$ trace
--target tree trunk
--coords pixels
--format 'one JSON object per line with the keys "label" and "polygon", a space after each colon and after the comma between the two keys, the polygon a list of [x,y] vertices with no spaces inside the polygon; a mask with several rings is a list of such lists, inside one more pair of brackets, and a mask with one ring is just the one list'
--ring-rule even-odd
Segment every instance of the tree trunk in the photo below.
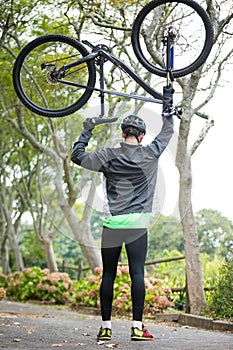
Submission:
{"label": "tree trunk", "polygon": [[94,268],[97,267],[102,266],[102,260],[101,262],[100,252],[92,235],[90,229],[90,224],[85,222],[81,222],[80,225],[80,229],[84,234],[85,236],[80,243],[80,246],[85,257],[86,256],[87,257],[89,265],[93,272],[94,272]]}
{"label": "tree trunk", "polygon": [[88,263],[92,271],[94,271],[95,267],[101,266],[102,264],[99,250],[95,241],[93,237],[90,232],[89,225],[85,223],[80,223],[76,213],[74,207],[70,207],[68,203],[60,205],[60,206],[70,227],[75,238],[79,244],[81,248],[82,252]]}
{"label": "tree trunk", "polygon": [[42,245],[44,253],[45,253],[47,266],[51,273],[52,272],[57,272],[58,270],[58,269],[57,265],[53,248],[52,239],[48,233],[46,233],[46,238],[44,235],[43,237],[40,241]]}
{"label": "tree trunk", "polygon": [[4,212],[7,225],[7,236],[9,240],[10,244],[11,249],[12,248],[14,255],[15,263],[17,272],[18,271],[22,271],[24,267],[24,264],[21,252],[19,248],[18,240],[17,237],[17,233],[15,229],[14,225],[12,221],[12,210],[13,196],[11,193],[9,201],[9,210],[6,205],[4,208]]}
{"label": "tree trunk", "polygon": [[183,148],[180,142],[178,148],[180,152],[182,147],[182,157],[178,157],[177,164],[180,174],[179,207],[184,237],[184,245],[186,261],[186,267],[187,289],[189,304],[189,312],[196,315],[200,314],[200,311],[205,307],[206,303],[204,292],[201,267],[198,237],[194,215],[191,202],[192,179],[191,170],[191,155],[184,146],[182,141]]}
{"label": "tree trunk", "polygon": [[2,270],[3,274],[8,275],[11,273],[10,265],[9,260],[9,250],[7,240],[4,240],[4,241],[1,246],[1,256]]}
{"label": "tree trunk", "polygon": [[15,233],[14,230],[12,232],[13,224],[10,229],[9,228],[8,233],[10,237],[10,244],[13,251],[15,260],[16,268],[17,271],[22,271],[24,267],[24,264],[21,252],[19,248],[19,246],[17,238]]}
{"label": "tree trunk", "polygon": [[[4,195],[5,191],[3,191],[3,194],[1,191],[0,195],[2,207],[0,209],[0,229],[1,249],[1,260],[2,272],[7,275],[11,273],[9,259],[9,249],[8,245],[9,243],[6,232],[6,222],[3,207],[5,203],[4,202]],[[1,190],[3,189],[2,182],[1,184]]]}

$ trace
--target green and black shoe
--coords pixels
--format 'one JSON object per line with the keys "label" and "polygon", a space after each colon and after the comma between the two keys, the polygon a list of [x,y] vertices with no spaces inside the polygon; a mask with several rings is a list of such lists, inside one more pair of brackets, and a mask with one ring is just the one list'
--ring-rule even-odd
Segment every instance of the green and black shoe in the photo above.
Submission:
{"label": "green and black shoe", "polygon": [[111,340],[111,337],[112,333],[111,329],[107,328],[102,328],[102,326],[99,330],[99,332],[97,336],[97,341],[102,340],[102,341],[107,340]]}

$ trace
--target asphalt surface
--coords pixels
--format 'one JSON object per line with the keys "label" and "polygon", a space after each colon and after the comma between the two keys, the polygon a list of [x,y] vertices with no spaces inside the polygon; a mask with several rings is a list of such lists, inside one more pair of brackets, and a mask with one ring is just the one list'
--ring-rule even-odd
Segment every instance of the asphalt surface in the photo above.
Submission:
{"label": "asphalt surface", "polygon": [[96,336],[101,320],[100,316],[93,316],[71,311],[58,310],[53,308],[29,304],[13,303],[5,300],[0,303],[0,349],[48,349],[52,348],[94,350],[97,349],[115,348],[127,350],[145,350],[149,349],[162,350],[233,350],[233,334],[225,332],[219,332],[209,331],[183,326],[181,327],[175,324],[166,325],[161,323],[145,322],[149,326],[150,332],[156,337],[155,341],[141,342],[132,342],[130,339],[130,331],[131,323],[129,320],[113,318],[112,323],[113,333],[112,340],[101,344],[97,344]]}

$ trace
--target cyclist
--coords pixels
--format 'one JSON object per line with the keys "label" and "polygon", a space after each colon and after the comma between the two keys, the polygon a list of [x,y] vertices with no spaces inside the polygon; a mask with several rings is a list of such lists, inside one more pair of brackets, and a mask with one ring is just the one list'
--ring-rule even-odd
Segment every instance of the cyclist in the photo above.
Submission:
{"label": "cyclist", "polygon": [[71,161],[87,169],[103,172],[106,192],[106,203],[105,207],[106,215],[104,220],[101,244],[101,251],[103,266],[102,280],[100,288],[100,295],[102,323],[96,340],[110,340],[112,333],[111,317],[113,296],[113,287],[119,258],[123,244],[125,244],[129,265],[129,271],[131,279],[132,310],[133,316],[131,332],[131,340],[154,340],[148,329],[142,322],[145,295],[144,268],[147,250],[147,228],[152,210],[158,167],[158,159],[168,144],[173,134],[173,117],[163,117],[163,125],[161,131],[149,145],[142,147],[141,142],[146,132],[146,126],[143,119],[133,114],[124,118],[121,126],[123,140],[119,147],[103,149],[95,152],[86,152],[86,148],[92,135],[92,131],[95,125],[95,118],[88,118],[83,123],[84,129],[73,147]]}

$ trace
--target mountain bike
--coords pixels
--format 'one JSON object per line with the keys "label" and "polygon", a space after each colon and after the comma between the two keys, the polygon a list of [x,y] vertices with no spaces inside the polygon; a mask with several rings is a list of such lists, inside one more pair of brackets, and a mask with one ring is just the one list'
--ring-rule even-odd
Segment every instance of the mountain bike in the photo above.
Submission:
{"label": "mountain bike", "polygon": [[[112,118],[104,118],[105,94],[109,94],[142,101],[162,104],[162,116],[176,115],[180,118],[182,111],[178,108],[173,106],[173,83],[174,79],[182,77],[195,71],[205,62],[212,48],[214,34],[210,19],[206,11],[196,2],[192,0],[153,0],[145,5],[138,14],[134,21],[131,34],[132,48],[139,62],[150,72],[166,79],[166,84],[161,93],[152,88],[148,83],[119,58],[113,55],[109,47],[103,44],[94,45],[87,40],[80,42],[73,38],[63,35],[56,34],[39,37],[27,44],[18,55],[13,68],[13,84],[18,97],[27,108],[40,115],[48,117],[62,117],[74,113],[86,104],[94,92],[99,92],[101,103],[100,123],[113,120]],[[105,89],[104,70],[105,62],[110,62],[138,84],[149,96],[142,94],[127,93],[120,91]],[[99,87],[96,87],[96,79],[99,73]]]}

